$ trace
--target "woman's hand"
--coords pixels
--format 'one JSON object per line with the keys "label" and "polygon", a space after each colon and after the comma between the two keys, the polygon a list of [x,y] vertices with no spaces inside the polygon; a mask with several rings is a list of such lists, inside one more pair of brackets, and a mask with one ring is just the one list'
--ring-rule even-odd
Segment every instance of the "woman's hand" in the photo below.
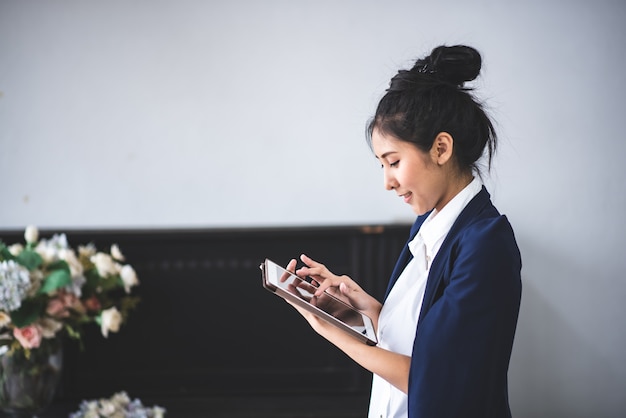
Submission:
{"label": "woman's hand", "polygon": [[[372,319],[374,328],[377,329],[378,318],[382,305],[374,298],[365,292],[359,285],[346,275],[338,276],[329,271],[324,265],[303,254],[299,257],[305,266],[294,272],[301,277],[309,277],[315,281],[319,286],[315,292],[315,296],[320,297],[324,291],[346,302],[362,312]],[[313,315],[304,315],[318,333],[320,325]],[[297,261],[293,258],[287,266],[287,270],[294,271]]]}
{"label": "woman's hand", "polygon": [[338,298],[347,302],[370,317],[374,322],[375,328],[377,328],[377,321],[382,307],[381,303],[364,291],[356,282],[346,275],[338,276],[329,271],[324,264],[315,261],[304,254],[299,257],[306,266],[297,270],[296,274],[302,277],[310,277],[320,285],[314,295],[319,297],[325,291]]}
{"label": "woman's hand", "polygon": [[[316,332],[340,349],[364,368],[380,376],[405,393],[408,389],[408,377],[410,365],[410,357],[389,351],[376,346],[369,346],[352,336],[297,305],[288,301],[309,323]],[[376,330],[378,325],[378,318],[382,307],[381,303],[367,293],[355,282],[348,276],[338,276],[329,271],[324,265],[313,260],[305,255],[301,255],[300,259],[306,265],[294,272],[301,277],[309,277],[319,284],[316,291],[316,295],[321,295],[325,291],[348,302],[371,318]],[[287,266],[287,270],[294,271],[298,260],[292,259]]]}

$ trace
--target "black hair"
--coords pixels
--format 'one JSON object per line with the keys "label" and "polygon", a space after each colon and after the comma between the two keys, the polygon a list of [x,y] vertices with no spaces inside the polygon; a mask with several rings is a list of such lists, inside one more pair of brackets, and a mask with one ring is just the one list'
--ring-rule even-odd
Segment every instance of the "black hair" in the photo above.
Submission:
{"label": "black hair", "polygon": [[367,140],[371,148],[372,133],[375,129],[386,135],[391,135],[400,140],[412,143],[419,149],[425,152],[430,150],[437,135],[441,132],[448,132],[454,140],[453,156],[461,170],[478,170],[477,162],[487,146],[489,167],[496,148],[497,136],[494,128],[481,103],[476,100],[472,94],[472,89],[464,86],[465,82],[473,80],[479,75],[482,63],[481,56],[476,49],[463,45],[435,47],[429,56],[417,60],[411,70],[401,70],[391,79],[389,87],[379,102],[375,114],[367,124]]}

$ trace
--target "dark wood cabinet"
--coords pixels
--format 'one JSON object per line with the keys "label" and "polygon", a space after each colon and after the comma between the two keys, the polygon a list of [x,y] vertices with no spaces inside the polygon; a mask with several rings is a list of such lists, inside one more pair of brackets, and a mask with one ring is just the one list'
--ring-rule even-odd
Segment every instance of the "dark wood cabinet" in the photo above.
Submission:
{"label": "dark wood cabinet", "polygon": [[[410,225],[168,230],[64,230],[72,247],[92,242],[101,250],[116,242],[138,275],[141,284],[134,291],[142,300],[118,333],[109,335],[106,342],[94,326],[86,333],[83,352],[71,341],[66,344],[64,379],[58,395],[58,402],[70,403],[78,400],[105,397],[123,389],[133,397],[180,409],[171,417],[193,416],[182,412],[191,405],[216,405],[231,400],[235,404],[256,399],[277,399],[275,407],[294,408],[300,397],[336,399],[338,403],[358,401],[356,416],[366,409],[371,375],[333,346],[313,332],[301,316],[282,300],[262,288],[259,265],[267,257],[283,265],[303,252],[323,262],[336,274],[348,274],[373,295],[382,298],[397,256],[408,237]],[[4,231],[0,236],[5,243],[21,242],[21,231]],[[42,238],[57,231],[41,231]]]}

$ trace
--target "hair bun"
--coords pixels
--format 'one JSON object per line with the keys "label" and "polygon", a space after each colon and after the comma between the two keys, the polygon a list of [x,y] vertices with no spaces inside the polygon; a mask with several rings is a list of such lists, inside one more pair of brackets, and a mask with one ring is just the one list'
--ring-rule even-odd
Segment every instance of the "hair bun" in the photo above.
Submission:
{"label": "hair bun", "polygon": [[440,46],[435,48],[428,57],[418,60],[412,70],[422,73],[429,73],[438,79],[456,85],[461,86],[467,81],[473,80],[479,75],[481,67],[481,57],[478,51],[471,47],[463,45],[456,45],[454,46]]}

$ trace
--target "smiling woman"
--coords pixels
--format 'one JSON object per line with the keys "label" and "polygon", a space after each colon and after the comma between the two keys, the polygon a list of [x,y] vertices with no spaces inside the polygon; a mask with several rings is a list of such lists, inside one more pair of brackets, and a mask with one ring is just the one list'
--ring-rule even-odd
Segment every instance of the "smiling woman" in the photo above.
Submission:
{"label": "smiling woman", "polygon": [[396,139],[392,136],[386,136],[377,129],[372,134],[372,147],[384,170],[385,188],[395,192],[418,214],[423,214],[434,208],[440,210],[473,179],[471,171],[461,174],[455,166],[446,163],[452,156],[454,142],[448,133],[442,132],[436,137],[436,144],[429,153],[425,153],[409,142]]}
{"label": "smiling woman", "polygon": [[[479,50],[483,58],[479,78],[467,84],[482,101],[498,132],[498,149],[491,168],[482,178],[495,205],[512,221],[524,260],[524,293],[509,375],[511,408],[514,416],[625,416],[626,333],[615,332],[615,325],[626,316],[626,281],[620,279],[626,269],[626,223],[621,221],[626,203],[623,122],[626,83],[619,82],[615,69],[626,68],[626,1],[529,0],[520,2],[450,0],[444,2],[343,0],[339,1],[236,0],[230,1],[53,1],[0,1],[0,172],[1,186],[0,229],[13,232],[33,223],[50,231],[118,229],[295,227],[411,223],[415,213],[395,194],[384,191],[378,163],[363,144],[363,127],[398,68],[411,69],[418,50],[426,52],[441,43],[467,43]],[[362,272],[311,252],[338,271],[346,271],[361,279]]]}
{"label": "smiling woman", "polygon": [[[445,417],[500,418],[510,416],[507,375],[521,298],[521,259],[513,231],[506,217],[498,212],[478,177],[477,163],[486,148],[490,162],[496,146],[496,136],[490,120],[464,84],[479,76],[482,56],[474,48],[458,45],[437,47],[426,57],[418,60],[410,70],[401,70],[393,78],[368,127],[368,142],[383,167],[385,188],[398,194],[418,215],[392,275],[382,304],[348,276],[336,276],[324,265],[305,255],[299,256],[304,266],[295,272],[302,277],[311,277],[320,284],[316,296],[329,289],[340,293],[373,320],[377,330],[378,346],[368,346],[330,326],[302,309],[298,309],[316,331],[374,374],[369,409],[369,418],[392,417]],[[293,258],[286,268],[294,270],[298,262]]]}

